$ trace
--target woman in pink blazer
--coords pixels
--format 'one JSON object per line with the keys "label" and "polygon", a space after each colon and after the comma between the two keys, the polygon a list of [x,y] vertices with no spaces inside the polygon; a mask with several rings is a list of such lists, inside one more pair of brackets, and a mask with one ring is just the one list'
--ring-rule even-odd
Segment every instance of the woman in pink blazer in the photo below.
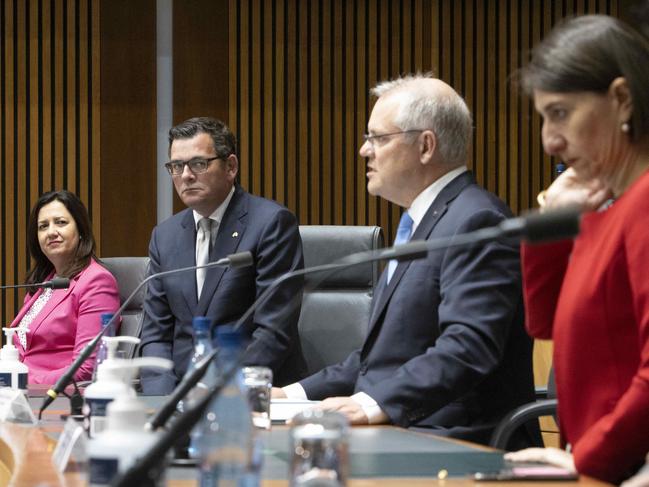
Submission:
{"label": "woman in pink blazer", "polygon": [[[27,232],[27,244],[35,266],[27,274],[26,283],[33,284],[56,277],[65,277],[71,279],[69,289],[45,289],[30,288],[22,308],[10,326],[20,328],[13,341],[20,353],[20,358],[29,368],[29,384],[54,384],[84,347],[100,330],[100,314],[113,313],[119,308],[119,297],[117,284],[112,274],[99,263],[94,254],[95,243],[87,210],[77,196],[64,190],[42,194],[31,212]],[[95,361],[93,354],[82,366],[75,375],[76,380],[91,380]]]}

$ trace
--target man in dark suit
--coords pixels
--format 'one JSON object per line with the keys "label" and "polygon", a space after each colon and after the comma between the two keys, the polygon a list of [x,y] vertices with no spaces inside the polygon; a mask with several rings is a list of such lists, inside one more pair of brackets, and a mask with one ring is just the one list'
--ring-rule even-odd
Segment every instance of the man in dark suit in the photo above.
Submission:
{"label": "man in dark suit", "polygon": [[[171,129],[169,133],[170,161],[166,165],[178,194],[188,208],[166,220],[153,230],[149,249],[151,274],[215,260],[236,252],[251,251],[254,261],[253,266],[239,269],[211,268],[173,275],[151,281],[146,299],[141,347],[143,356],[154,356],[172,359],[175,365],[174,370],[169,372],[143,370],[141,378],[143,391],[148,394],[165,394],[170,392],[184,375],[193,352],[193,316],[208,316],[217,325],[234,324],[271,282],[283,274],[303,266],[301,242],[295,216],[285,208],[274,202],[248,194],[235,181],[238,170],[235,137],[224,123],[212,118],[192,118]],[[302,282],[294,279],[278,287],[245,325],[244,330],[251,338],[244,361],[248,364],[268,366],[274,371],[274,383],[286,384],[303,377],[306,368],[296,333],[300,307],[289,305],[302,291]]]}
{"label": "man in dark suit", "polygon": [[[273,391],[274,396],[323,400],[321,408],[343,412],[353,424],[378,423],[425,427],[437,434],[486,443],[495,425],[509,410],[534,398],[531,361],[532,344],[524,331],[518,246],[508,242],[498,242],[432,252],[420,260],[389,264],[380,279],[373,300],[368,336],[362,347],[341,363],[329,367],[297,383]],[[371,115],[360,155],[367,158],[368,191],[406,209],[396,236],[402,243],[410,239],[419,240],[443,238],[491,226],[511,216],[509,209],[498,198],[478,186],[465,166],[472,133],[471,117],[465,103],[451,87],[439,80],[415,75],[380,84],[372,91],[378,98]],[[526,445],[531,437],[525,433],[518,445]]]}

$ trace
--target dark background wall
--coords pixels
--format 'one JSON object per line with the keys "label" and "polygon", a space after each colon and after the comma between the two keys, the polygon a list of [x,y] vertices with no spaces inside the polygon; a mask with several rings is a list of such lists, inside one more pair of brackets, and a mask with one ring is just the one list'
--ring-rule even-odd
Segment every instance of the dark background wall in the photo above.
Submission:
{"label": "dark background wall", "polygon": [[[464,95],[475,117],[475,138],[470,164],[481,184],[500,195],[517,212],[534,206],[534,195],[551,180],[552,161],[542,155],[539,118],[534,115],[530,102],[510,86],[507,77],[523,63],[528,51],[559,18],[576,13],[599,12],[625,16],[629,0],[559,0],[555,1],[475,0],[175,0],[174,5],[174,122],[196,115],[214,115],[227,120],[240,139],[241,183],[249,191],[281,201],[297,214],[301,224],[379,224],[392,236],[400,209],[366,194],[364,162],[357,154],[372,104],[367,92],[375,82],[407,72],[432,70]],[[41,192],[65,187],[78,193],[90,209],[101,256],[144,255],[156,215],[156,162],[155,0],[0,0],[0,283],[21,282],[30,263],[25,247],[25,229],[29,209]],[[11,320],[23,297],[19,293],[5,292],[1,299],[4,322]]]}

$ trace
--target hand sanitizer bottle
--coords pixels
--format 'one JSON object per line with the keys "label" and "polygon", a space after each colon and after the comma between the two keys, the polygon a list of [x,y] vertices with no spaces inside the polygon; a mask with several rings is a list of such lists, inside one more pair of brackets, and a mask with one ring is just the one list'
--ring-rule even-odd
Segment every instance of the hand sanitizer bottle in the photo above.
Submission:
{"label": "hand sanitizer bottle", "polygon": [[121,394],[131,392],[132,388],[124,379],[124,367],[115,367],[121,360],[115,358],[117,347],[120,342],[139,343],[140,339],[130,336],[119,336],[115,337],[101,337],[106,350],[106,358],[98,367],[96,381],[85,389],[83,410],[84,420],[84,426],[90,438],[94,437],[106,427],[106,409],[108,404]]}
{"label": "hand sanitizer bottle", "polygon": [[0,351],[0,387],[9,387],[27,392],[28,374],[28,367],[19,361],[19,354],[18,350],[13,344],[13,335],[19,329],[15,328],[3,328],[6,338],[6,342]]}
{"label": "hand sanitizer bottle", "polygon": [[[147,417],[147,406],[135,396],[135,392],[129,387],[131,393],[122,393],[107,406],[107,426],[104,430],[89,441],[87,450],[89,462],[89,483],[91,487],[100,487],[109,486],[117,474],[125,471],[141,456],[146,453],[157,439],[158,434],[144,429]],[[140,367],[154,367],[166,369],[170,369],[174,366],[170,360],[152,357],[146,357],[130,360],[118,359],[114,360],[113,368],[119,371],[129,385],[134,374]],[[164,468],[164,459],[161,459],[161,472]]]}

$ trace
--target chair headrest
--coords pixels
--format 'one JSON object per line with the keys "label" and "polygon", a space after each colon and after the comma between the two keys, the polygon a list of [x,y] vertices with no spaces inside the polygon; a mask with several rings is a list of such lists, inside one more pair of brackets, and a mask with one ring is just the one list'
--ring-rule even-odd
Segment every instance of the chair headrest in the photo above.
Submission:
{"label": "chair headrest", "polygon": [[[383,237],[381,228],[377,226],[363,226],[301,225],[299,229],[303,244],[304,264],[306,268],[331,263],[354,253],[381,248],[383,244]],[[317,288],[364,288],[373,286],[378,278],[378,263],[369,263],[355,266],[332,273],[324,281],[319,284]],[[306,284],[321,280],[322,276],[317,274],[306,276]]]}
{"label": "chair headrest", "polygon": [[[121,304],[147,276],[147,273],[149,261],[149,257],[112,257],[100,259],[105,266],[114,276],[118,285]],[[138,310],[142,309],[146,288],[144,285],[124,311]]]}

